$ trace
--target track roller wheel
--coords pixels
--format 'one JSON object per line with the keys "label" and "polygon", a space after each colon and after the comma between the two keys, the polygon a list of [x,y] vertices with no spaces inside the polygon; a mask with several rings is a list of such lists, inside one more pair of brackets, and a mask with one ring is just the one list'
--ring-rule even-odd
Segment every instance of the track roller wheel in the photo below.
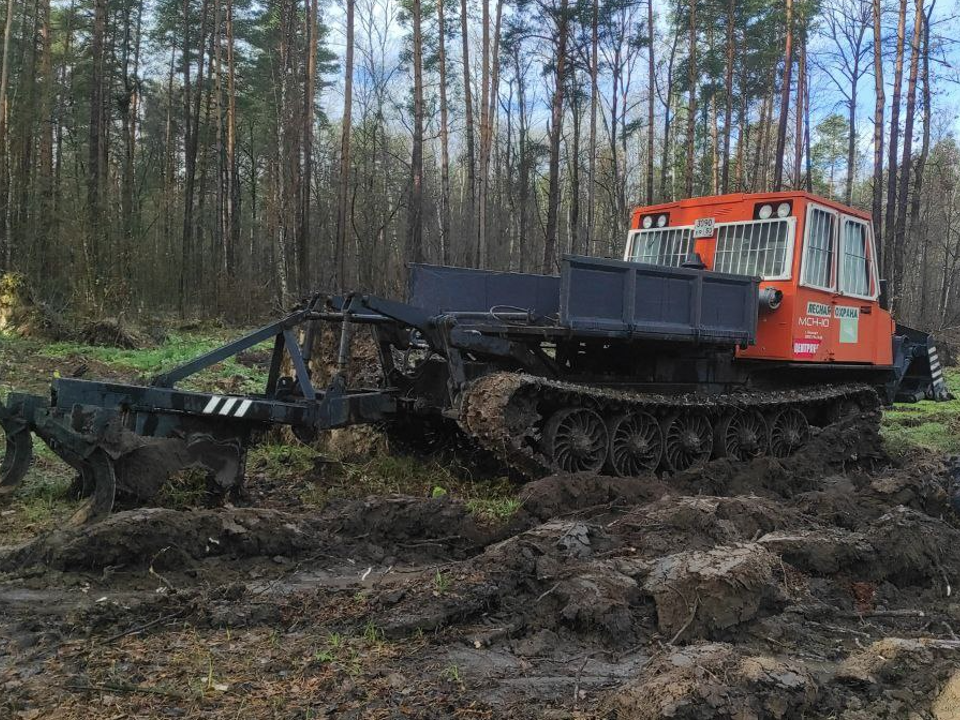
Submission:
{"label": "track roller wheel", "polygon": [[796,408],[785,408],[775,415],[770,425],[770,452],[773,456],[781,458],[789,455],[805,443],[809,436],[809,424],[804,414]]}
{"label": "track roller wheel", "polygon": [[706,414],[694,411],[680,411],[667,416],[661,423],[664,440],[663,464],[668,471],[677,472],[700,466],[706,463],[712,454],[714,442],[714,433],[712,425]]}
{"label": "track roller wheel", "polygon": [[767,423],[762,414],[754,410],[738,410],[720,419],[716,426],[715,441],[715,453],[717,457],[723,457],[742,461],[749,460],[764,454],[768,447],[768,430]]}
{"label": "track roller wheel", "polygon": [[633,477],[655,471],[660,462],[663,448],[663,435],[658,423],[654,417],[644,412],[630,412],[613,418],[608,424],[610,445],[607,462],[607,467],[612,474],[622,477]]}
{"label": "track roller wheel", "polygon": [[5,446],[2,461],[0,461],[0,503],[11,495],[27,473],[32,460],[32,439],[30,431],[25,428],[18,428],[12,431],[4,431]]}
{"label": "track roller wheel", "polygon": [[551,416],[544,427],[541,448],[550,465],[565,472],[599,472],[605,463],[609,446],[607,429],[602,417],[596,412],[588,408],[579,407],[559,410]]}

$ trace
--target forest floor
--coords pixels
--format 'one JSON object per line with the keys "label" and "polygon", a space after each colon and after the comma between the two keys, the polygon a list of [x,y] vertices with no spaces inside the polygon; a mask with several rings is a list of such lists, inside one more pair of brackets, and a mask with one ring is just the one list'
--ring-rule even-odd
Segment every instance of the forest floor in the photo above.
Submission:
{"label": "forest floor", "polygon": [[[734,465],[721,460],[669,480],[555,476],[519,486],[502,479],[479,479],[453,464],[390,456],[375,433],[347,433],[323,452],[273,439],[251,451],[244,502],[210,509],[188,476],[171,484],[156,507],[123,511],[92,527],[63,527],[74,503],[66,497],[71,475],[49,451],[40,451],[24,484],[0,515],[0,718],[248,718],[838,718],[846,720],[960,717],[960,607],[952,584],[960,582],[960,517],[955,509],[960,473],[960,401],[899,406],[886,412],[879,440],[856,417],[823,431],[795,456]],[[135,380],[213,346],[227,334],[218,328],[194,328],[171,334],[150,350],[122,350],[0,336],[0,395],[12,388],[43,391],[54,374]],[[197,386],[236,393],[261,381],[268,355],[256,350],[199,378]],[[960,394],[960,375],[949,374],[955,393]]]}

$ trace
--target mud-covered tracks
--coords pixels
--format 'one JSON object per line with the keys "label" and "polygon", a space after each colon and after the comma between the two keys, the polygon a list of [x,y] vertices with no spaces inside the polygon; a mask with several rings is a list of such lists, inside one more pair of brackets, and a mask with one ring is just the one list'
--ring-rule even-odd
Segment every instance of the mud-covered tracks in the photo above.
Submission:
{"label": "mud-covered tracks", "polygon": [[837,385],[790,391],[767,391],[714,396],[646,394],[573,384],[525,375],[498,373],[476,380],[462,397],[460,427],[509,465],[531,478],[552,471],[595,472],[627,477],[658,471],[670,474],[698,467],[717,457],[744,462],[763,455],[785,457],[805,444],[813,426],[824,427],[852,414],[866,412],[874,426],[878,421],[878,399],[873,389],[862,385]]}

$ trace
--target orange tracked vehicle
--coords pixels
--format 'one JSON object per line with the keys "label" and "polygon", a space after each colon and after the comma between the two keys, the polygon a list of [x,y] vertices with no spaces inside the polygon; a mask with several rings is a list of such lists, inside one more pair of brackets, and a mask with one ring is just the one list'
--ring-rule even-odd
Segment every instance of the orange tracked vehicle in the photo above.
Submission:
{"label": "orange tracked vehicle", "polygon": [[[743,461],[765,454],[783,457],[805,443],[811,429],[855,417],[876,431],[880,402],[948,398],[936,348],[928,335],[895,324],[885,306],[870,218],[864,213],[803,192],[704,197],[636,209],[622,259],[566,256],[556,276],[413,264],[406,302],[359,293],[342,297],[316,293],[288,316],[139,385],[56,378],[49,397],[12,392],[0,406],[5,449],[0,468],[0,501],[12,494],[31,464],[33,434],[79,471],[81,491],[91,499],[74,517],[78,522],[103,517],[119,492],[141,498],[158,488],[164,475],[187,463],[206,466],[214,493],[236,488],[242,479],[246,449],[269,427],[288,424],[302,440],[327,429],[362,423],[380,423],[396,441],[425,451],[447,448],[490,455],[527,477],[551,471],[602,472],[623,476],[684,471],[718,456]],[[267,340],[274,344],[264,392],[240,396],[182,390],[176,385],[194,374]],[[350,385],[351,338],[356,326],[368,326],[379,349],[380,377],[374,386]],[[312,355],[324,323],[339,324],[340,339],[333,380],[318,388]]]}

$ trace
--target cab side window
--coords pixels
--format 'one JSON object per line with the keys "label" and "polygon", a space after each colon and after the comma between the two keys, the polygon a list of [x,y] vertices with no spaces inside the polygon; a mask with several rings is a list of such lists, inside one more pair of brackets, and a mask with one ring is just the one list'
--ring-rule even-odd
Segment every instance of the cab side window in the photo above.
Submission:
{"label": "cab side window", "polygon": [[836,251],[836,230],[837,218],[834,213],[817,207],[811,207],[807,215],[801,283],[822,290],[832,290],[834,286],[834,262]]}
{"label": "cab side window", "polygon": [[842,225],[840,265],[840,292],[848,295],[866,298],[872,295],[871,280],[872,271],[871,262],[871,247],[868,227],[866,223],[849,218],[844,218]]}

